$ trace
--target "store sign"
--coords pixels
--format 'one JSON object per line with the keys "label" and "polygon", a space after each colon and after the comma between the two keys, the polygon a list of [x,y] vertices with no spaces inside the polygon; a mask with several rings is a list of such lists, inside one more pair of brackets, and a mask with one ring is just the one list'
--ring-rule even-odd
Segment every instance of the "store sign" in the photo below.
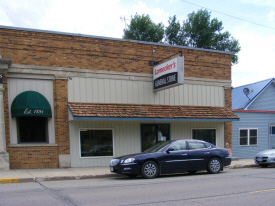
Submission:
{"label": "store sign", "polygon": [[161,90],[169,88],[180,85],[184,83],[184,58],[183,56],[179,56],[177,57],[172,59],[165,62],[154,67],[153,68],[153,77],[154,87],[154,91]]}

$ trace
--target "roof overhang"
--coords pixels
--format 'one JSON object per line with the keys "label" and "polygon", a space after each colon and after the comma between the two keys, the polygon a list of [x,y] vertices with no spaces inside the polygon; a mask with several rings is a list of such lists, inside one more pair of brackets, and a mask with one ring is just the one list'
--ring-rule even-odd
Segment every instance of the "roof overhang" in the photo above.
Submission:
{"label": "roof overhang", "polygon": [[68,108],[72,117],[72,120],[100,120],[141,121],[164,121],[168,122],[175,121],[218,121],[222,122],[235,121],[239,121],[239,117],[232,112],[231,110],[224,107],[195,106],[182,106],[162,105],[158,105],[116,104],[90,103],[68,102]]}

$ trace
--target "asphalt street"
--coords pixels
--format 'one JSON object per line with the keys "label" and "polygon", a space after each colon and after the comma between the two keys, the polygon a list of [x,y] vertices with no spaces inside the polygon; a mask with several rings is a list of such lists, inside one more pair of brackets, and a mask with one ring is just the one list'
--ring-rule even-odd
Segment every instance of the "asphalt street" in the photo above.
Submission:
{"label": "asphalt street", "polygon": [[53,205],[57,206],[62,205],[71,205],[75,206],[86,205],[158,205],[189,205],[196,206],[235,205],[273,205],[275,200],[275,175],[274,171],[275,167],[266,168],[252,167],[253,168],[231,169],[226,169],[222,172],[214,175],[203,172],[198,173],[194,175],[184,174],[163,176],[155,179],[131,178],[121,176],[105,178],[55,181],[34,182],[11,184],[0,184],[0,205],[7,205],[11,206],[16,205]]}

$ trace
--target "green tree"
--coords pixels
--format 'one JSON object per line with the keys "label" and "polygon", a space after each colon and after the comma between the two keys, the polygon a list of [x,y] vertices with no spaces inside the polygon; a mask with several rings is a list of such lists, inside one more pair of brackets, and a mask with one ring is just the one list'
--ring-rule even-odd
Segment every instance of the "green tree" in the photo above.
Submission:
{"label": "green tree", "polygon": [[157,42],[161,42],[164,37],[164,26],[162,23],[156,24],[150,19],[149,15],[144,15],[144,14],[141,16],[137,14],[135,14],[135,16],[130,18],[132,19],[131,20],[130,25],[127,25],[128,28],[124,29],[124,33],[123,38],[126,39],[139,40],[144,41]]}
{"label": "green tree", "polygon": [[[167,42],[170,44],[176,42],[177,45],[182,45],[187,46],[207,49],[211,49],[223,51],[228,51],[233,53],[232,60],[231,59],[232,64],[238,64],[238,58],[237,54],[241,48],[238,40],[234,39],[228,31],[222,32],[223,29],[222,22],[215,18],[211,20],[211,12],[202,9],[197,12],[193,12],[189,14],[187,20],[183,21],[183,25],[182,25],[181,29],[178,29],[178,21],[176,24],[176,17],[170,18],[168,22],[169,24],[165,31],[166,37],[169,41]],[[183,39],[180,40],[176,39],[179,37]],[[179,32],[176,35],[175,32],[177,31]]]}
{"label": "green tree", "polygon": [[184,42],[184,39],[182,35],[182,29],[180,24],[179,21],[177,21],[175,14],[173,17],[169,17],[168,23],[170,24],[165,28],[165,42],[172,45],[186,45],[186,42]]}

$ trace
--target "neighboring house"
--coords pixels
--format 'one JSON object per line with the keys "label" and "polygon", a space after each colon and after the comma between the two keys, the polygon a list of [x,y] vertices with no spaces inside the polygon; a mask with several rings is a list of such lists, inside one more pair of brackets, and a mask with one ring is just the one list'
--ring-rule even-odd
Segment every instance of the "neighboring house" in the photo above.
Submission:
{"label": "neighboring house", "polygon": [[232,156],[240,158],[253,158],[257,152],[267,149],[275,147],[275,78],[269,79],[246,85],[238,87],[232,89],[232,111],[241,119],[237,122],[232,122]]}

